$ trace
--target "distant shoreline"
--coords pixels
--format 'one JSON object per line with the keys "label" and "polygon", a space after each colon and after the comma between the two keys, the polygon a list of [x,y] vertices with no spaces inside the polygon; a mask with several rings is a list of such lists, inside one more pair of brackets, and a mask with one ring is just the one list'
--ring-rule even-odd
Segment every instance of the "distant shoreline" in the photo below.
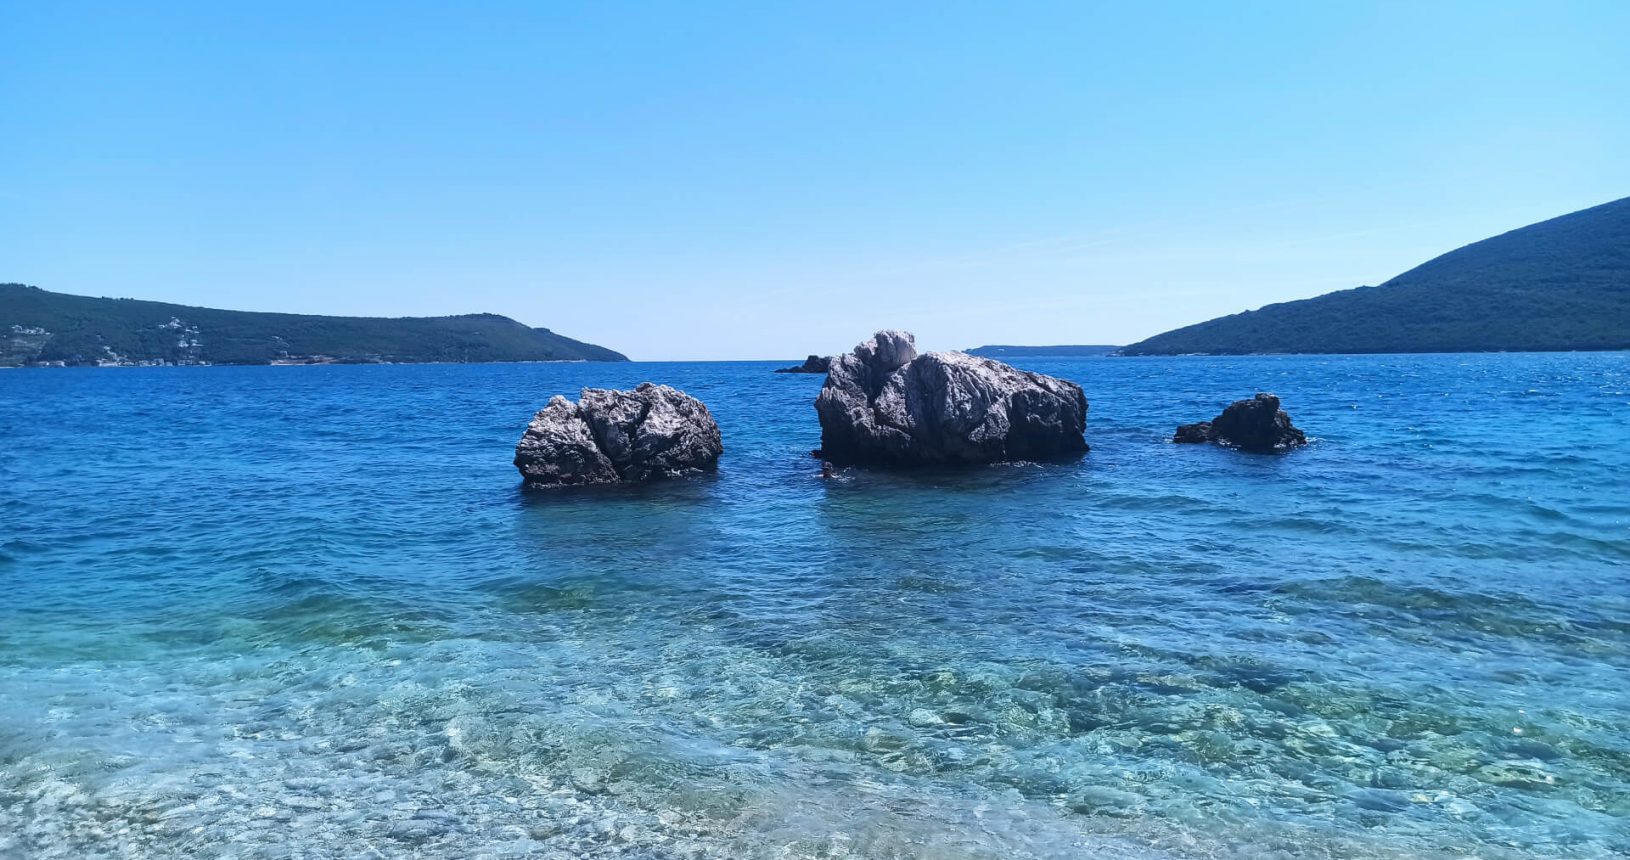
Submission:
{"label": "distant shoreline", "polygon": [[476,365],[569,364],[600,364],[615,365],[635,363],[631,361],[597,361],[585,359],[527,359],[520,360],[470,361],[349,361],[345,360],[319,361],[227,362],[152,363],[38,363],[19,365],[0,365],[2,370],[57,370],[160,369],[230,367],[298,367],[435,365],[449,366]]}
{"label": "distant shoreline", "polygon": [[351,317],[225,310],[132,299],[103,298],[56,293],[17,283],[0,283],[0,366],[165,366],[419,362],[434,363],[627,360],[622,353],[491,313],[435,317]]}
{"label": "distant shoreline", "polygon": [[[786,363],[786,359],[700,359],[597,361],[582,359],[482,361],[339,361],[234,363],[228,362],[204,362],[184,364],[52,364],[0,365],[0,370],[75,370],[280,367],[391,366],[571,365],[584,364],[624,365],[641,364],[715,364],[778,365]],[[1499,350],[1457,351],[1302,353],[1213,353],[1122,355],[1110,353],[1092,354],[1034,353],[1012,357],[1023,358],[1086,359],[1092,358],[1169,360],[1189,358],[1246,358],[1416,356],[1437,356],[1536,355],[1630,353],[1630,349],[1555,349],[1514,351]],[[805,374],[801,376],[825,376],[820,374]]]}

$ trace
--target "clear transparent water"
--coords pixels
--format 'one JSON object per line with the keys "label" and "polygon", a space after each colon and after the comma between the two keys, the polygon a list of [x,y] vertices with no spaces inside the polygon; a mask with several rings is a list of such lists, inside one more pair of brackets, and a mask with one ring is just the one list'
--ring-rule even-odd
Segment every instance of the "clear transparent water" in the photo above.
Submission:
{"label": "clear transparent water", "polygon": [[[1630,354],[1035,360],[1020,363],[1081,382],[1090,398],[1089,455],[1078,464],[815,479],[815,378],[770,374],[773,364],[418,366],[9,371],[0,384],[0,856],[371,857],[1611,857],[1630,851]],[[676,384],[711,404],[728,447],[717,477],[648,488],[523,495],[508,459],[527,419],[552,393],[650,380]],[[1166,444],[1171,429],[1259,389],[1276,391],[1316,443],[1284,458]]]}

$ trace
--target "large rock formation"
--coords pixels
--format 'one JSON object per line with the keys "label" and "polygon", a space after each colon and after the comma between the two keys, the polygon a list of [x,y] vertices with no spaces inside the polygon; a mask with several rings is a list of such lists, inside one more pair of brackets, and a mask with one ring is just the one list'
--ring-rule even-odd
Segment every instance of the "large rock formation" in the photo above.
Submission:
{"label": "large rock formation", "polygon": [[802,364],[775,370],[774,373],[794,373],[807,374],[828,373],[830,365],[831,358],[810,354]]}
{"label": "large rock formation", "polygon": [[718,426],[703,403],[671,387],[646,382],[632,391],[584,389],[577,404],[558,394],[535,415],[516,448],[514,462],[529,487],[544,487],[646,481],[698,473],[714,468],[723,448]]}
{"label": "large rock formation", "polygon": [[825,384],[815,403],[822,430],[822,458],[838,463],[901,466],[984,463],[1009,460],[1045,460],[1080,454],[1089,449],[1083,437],[1088,406],[1080,387],[1070,382],[1017,369],[997,361],[957,352],[935,352],[918,356],[912,334],[883,330],[848,354],[833,357]]}
{"label": "large rock formation", "polygon": [[1293,425],[1287,413],[1281,409],[1279,397],[1268,393],[1257,393],[1254,398],[1235,401],[1212,421],[1178,426],[1173,441],[1179,443],[1200,443],[1211,442],[1249,452],[1272,453],[1307,444],[1305,434]]}

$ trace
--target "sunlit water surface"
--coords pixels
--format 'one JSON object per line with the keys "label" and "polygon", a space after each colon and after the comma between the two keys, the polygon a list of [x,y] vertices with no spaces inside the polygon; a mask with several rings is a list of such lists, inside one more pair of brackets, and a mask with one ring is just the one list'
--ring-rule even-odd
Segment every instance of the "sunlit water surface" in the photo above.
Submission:
{"label": "sunlit water surface", "polygon": [[[1600,858],[1630,853],[1630,354],[1029,360],[1023,365],[1079,381],[1090,397],[1089,454],[1076,465],[1007,465],[952,474],[814,476],[816,377],[773,375],[768,364],[409,366],[7,371],[0,383],[0,857],[695,857]],[[635,489],[522,494],[509,458],[528,417],[554,393],[651,380],[674,384],[710,403],[728,446],[717,477]],[[1314,444],[1282,458],[1166,443],[1172,429],[1260,389],[1278,392]]]}

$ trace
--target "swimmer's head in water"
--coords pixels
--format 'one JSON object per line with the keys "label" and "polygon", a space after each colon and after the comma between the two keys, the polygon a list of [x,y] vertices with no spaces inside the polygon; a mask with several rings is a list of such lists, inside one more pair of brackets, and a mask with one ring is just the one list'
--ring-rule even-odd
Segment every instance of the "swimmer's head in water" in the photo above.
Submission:
{"label": "swimmer's head in water", "polygon": [[821,465],[821,473],[822,477],[831,477],[834,473],[834,465],[828,461],[823,461]]}

